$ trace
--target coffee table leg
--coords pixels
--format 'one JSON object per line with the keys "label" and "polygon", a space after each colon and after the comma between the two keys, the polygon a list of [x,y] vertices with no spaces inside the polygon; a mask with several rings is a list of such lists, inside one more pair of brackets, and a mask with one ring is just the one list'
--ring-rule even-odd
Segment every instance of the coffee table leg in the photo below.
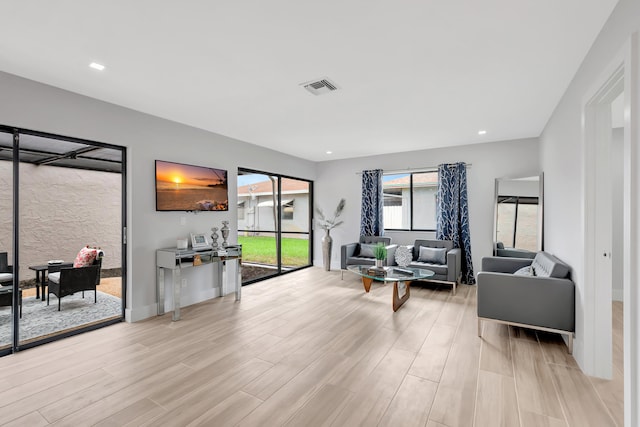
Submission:
{"label": "coffee table leg", "polygon": [[399,286],[400,282],[394,282],[393,295],[392,307],[394,312],[398,310],[410,297],[410,281],[401,282],[404,284],[404,293],[401,297],[399,294]]}
{"label": "coffee table leg", "polygon": [[373,279],[362,276],[362,280],[365,291],[366,292],[368,293],[370,290]]}

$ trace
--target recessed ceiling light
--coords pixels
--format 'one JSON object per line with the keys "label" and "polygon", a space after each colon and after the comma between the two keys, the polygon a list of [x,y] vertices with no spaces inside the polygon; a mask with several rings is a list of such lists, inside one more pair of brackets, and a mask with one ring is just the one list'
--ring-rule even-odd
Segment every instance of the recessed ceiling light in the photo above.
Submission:
{"label": "recessed ceiling light", "polygon": [[332,155],[332,151],[326,151],[326,154],[330,155],[331,153]]}
{"label": "recessed ceiling light", "polygon": [[485,130],[479,130],[478,133],[478,135],[484,135],[488,132]]}
{"label": "recessed ceiling light", "polygon": [[92,62],[89,66],[94,69],[101,71],[105,69],[105,66],[101,64],[94,62]]}

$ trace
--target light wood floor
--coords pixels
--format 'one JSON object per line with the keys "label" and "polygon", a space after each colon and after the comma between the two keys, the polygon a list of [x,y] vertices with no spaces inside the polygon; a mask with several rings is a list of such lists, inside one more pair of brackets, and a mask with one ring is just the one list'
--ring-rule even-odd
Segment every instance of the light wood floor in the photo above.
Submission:
{"label": "light wood floor", "polygon": [[477,337],[476,288],[462,285],[453,297],[449,287],[413,287],[409,301],[394,314],[391,309],[391,286],[374,283],[370,294],[365,294],[359,278],[349,273],[342,282],[339,273],[312,268],[243,288],[243,301],[236,303],[232,295],[185,308],[180,322],[171,323],[171,314],[132,324],[119,324],[49,344],[0,359],[0,425],[31,426],[57,425],[80,426],[166,425],[249,426],[452,426],[622,426],[622,386],[620,381],[595,380],[582,374],[559,337],[486,322],[483,340]]}
{"label": "light wood floor", "polygon": [[[102,277],[98,289],[99,291],[107,293],[120,298],[122,293],[121,288],[122,284],[121,277],[107,277],[109,278]],[[36,296],[36,288],[23,289],[23,298],[34,296]]]}

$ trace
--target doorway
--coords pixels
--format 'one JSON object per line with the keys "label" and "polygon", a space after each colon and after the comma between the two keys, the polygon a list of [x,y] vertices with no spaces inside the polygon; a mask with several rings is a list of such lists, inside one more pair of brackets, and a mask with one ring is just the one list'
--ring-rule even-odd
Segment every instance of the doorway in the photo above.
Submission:
{"label": "doorway", "polygon": [[237,185],[238,241],[242,246],[243,258],[243,284],[247,284],[310,266],[312,257],[311,227],[312,181],[271,173],[239,168]]}
{"label": "doorway", "polygon": [[[6,191],[0,195],[0,251],[10,259],[12,280],[2,286],[13,295],[11,303],[0,307],[0,354],[6,354],[124,320],[126,277],[124,231],[126,224],[125,170],[126,160],[125,148],[97,142],[27,130],[0,126],[0,178]],[[79,253],[86,255],[86,268],[80,268]]]}
{"label": "doorway", "polygon": [[[638,304],[636,284],[638,275],[637,254],[637,242],[638,218],[636,212],[638,196],[636,171],[638,167],[637,148],[637,111],[631,110],[637,106],[638,89],[633,65],[637,62],[637,37],[635,34],[624,46],[606,70],[599,82],[588,94],[583,104],[583,220],[583,239],[584,243],[583,276],[584,287],[581,297],[583,303],[582,318],[584,322],[582,329],[583,363],[585,372],[593,376],[608,379],[613,377],[612,299],[614,295],[613,280],[615,267],[614,258],[621,263],[621,275],[616,274],[617,279],[622,278],[624,377],[624,419],[630,425],[636,425],[638,420],[637,400],[638,380],[637,369],[638,353],[637,349],[638,335],[635,318]],[[622,95],[624,112],[621,160],[616,160],[612,128],[612,104]],[[621,184],[621,201],[617,201],[613,190],[616,168],[622,171]],[[622,232],[615,231],[614,224],[622,219]],[[622,235],[622,242],[614,242],[615,234]]]}

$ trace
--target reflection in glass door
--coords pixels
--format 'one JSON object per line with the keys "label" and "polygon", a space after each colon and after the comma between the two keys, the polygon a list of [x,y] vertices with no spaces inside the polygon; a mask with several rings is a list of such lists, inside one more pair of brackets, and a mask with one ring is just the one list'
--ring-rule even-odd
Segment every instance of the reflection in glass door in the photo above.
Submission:
{"label": "reflection in glass door", "polygon": [[238,174],[238,241],[243,247],[243,284],[245,284],[311,265],[310,221],[311,191],[312,185],[309,181],[255,171],[239,169]]}

